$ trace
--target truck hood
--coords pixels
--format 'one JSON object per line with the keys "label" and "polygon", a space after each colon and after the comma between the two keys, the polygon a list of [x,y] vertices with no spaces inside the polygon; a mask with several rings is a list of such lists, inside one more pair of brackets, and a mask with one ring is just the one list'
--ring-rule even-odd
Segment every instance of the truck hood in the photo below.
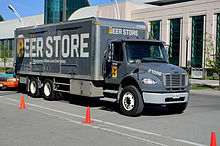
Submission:
{"label": "truck hood", "polygon": [[147,63],[142,63],[140,67],[140,72],[146,72],[151,73],[155,75],[162,74],[170,73],[173,74],[185,73],[187,72],[183,69],[174,65],[166,63],[162,63],[146,62]]}

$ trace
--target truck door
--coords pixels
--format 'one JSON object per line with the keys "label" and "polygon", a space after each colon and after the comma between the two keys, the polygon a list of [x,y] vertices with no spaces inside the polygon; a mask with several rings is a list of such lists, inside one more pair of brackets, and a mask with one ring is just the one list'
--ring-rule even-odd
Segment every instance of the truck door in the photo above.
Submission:
{"label": "truck door", "polygon": [[108,83],[119,84],[126,71],[126,67],[124,61],[124,55],[123,51],[122,42],[113,42],[110,44],[110,48],[108,52],[108,56],[106,62],[106,76],[105,80],[107,84]]}

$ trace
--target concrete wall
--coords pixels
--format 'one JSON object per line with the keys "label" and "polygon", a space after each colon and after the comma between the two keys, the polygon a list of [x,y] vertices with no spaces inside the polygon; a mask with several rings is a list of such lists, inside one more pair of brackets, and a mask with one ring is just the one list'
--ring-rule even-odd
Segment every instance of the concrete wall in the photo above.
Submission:
{"label": "concrete wall", "polygon": [[[0,24],[0,39],[3,39],[14,38],[14,30],[17,28],[22,27],[20,21],[19,23],[18,19],[11,19],[13,20],[1,21]],[[22,20],[24,23],[24,25],[25,27],[30,26],[39,25],[44,24],[44,15],[42,14],[43,15],[38,15],[26,17],[22,18]]]}
{"label": "concrete wall", "polygon": [[[115,11],[116,8],[117,10],[116,6],[111,3],[107,4],[100,5],[94,6],[92,6],[81,8],[76,11],[70,16],[69,20],[82,19],[82,18],[95,17],[108,18],[112,19],[116,19]],[[130,20],[132,19],[131,14],[133,10],[144,9],[144,8],[148,8],[150,7],[142,4],[133,3],[124,1],[125,2],[120,2],[118,3],[120,15],[120,19],[123,20]],[[115,6],[115,9],[114,8]]]}
{"label": "concrete wall", "polygon": [[[120,17],[121,20],[130,20],[132,19],[131,15],[132,11],[136,10],[149,8],[149,6],[142,5],[129,2],[119,2],[118,5],[119,5]],[[108,18],[114,19],[116,18],[113,6],[112,4],[108,4],[104,5],[100,5],[99,8],[97,15],[97,17]]]}
{"label": "concrete wall", "polygon": [[[170,37],[170,19],[181,18],[181,30],[180,51],[180,56],[179,54],[180,60],[179,65],[181,66],[185,66],[186,64],[186,38],[187,34],[189,37],[188,56],[188,60],[191,60],[191,47],[192,17],[194,16],[198,16],[203,15],[205,16],[204,21],[205,19],[204,28],[204,33],[206,32],[215,36],[216,35],[217,13],[220,13],[220,0],[197,0],[195,1],[187,2],[183,3],[156,7],[132,11],[131,16],[133,21],[144,21],[147,25],[148,23],[148,31],[150,31],[150,22],[153,21],[160,20],[161,22],[160,39],[168,43],[169,45]],[[207,56],[203,56],[203,63],[204,61],[204,57],[206,57]],[[204,45],[205,47],[205,41],[204,43],[203,47]]]}

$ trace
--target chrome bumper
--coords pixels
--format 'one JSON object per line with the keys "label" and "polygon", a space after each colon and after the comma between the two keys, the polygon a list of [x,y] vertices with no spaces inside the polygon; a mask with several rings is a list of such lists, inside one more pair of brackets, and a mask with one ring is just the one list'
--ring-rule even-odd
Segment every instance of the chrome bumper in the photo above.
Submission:
{"label": "chrome bumper", "polygon": [[159,104],[164,104],[181,103],[188,102],[189,96],[189,92],[177,93],[151,93],[143,92],[143,99],[144,103]]}

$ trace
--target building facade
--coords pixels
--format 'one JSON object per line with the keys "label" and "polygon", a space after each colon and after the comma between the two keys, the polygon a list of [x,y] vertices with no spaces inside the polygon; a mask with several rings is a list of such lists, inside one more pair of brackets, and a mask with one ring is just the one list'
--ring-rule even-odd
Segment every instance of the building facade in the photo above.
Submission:
{"label": "building facade", "polygon": [[[65,21],[64,19],[68,20],[68,19],[72,13],[76,11],[77,9],[88,6],[90,5],[88,1],[89,0],[45,0],[44,18],[44,23],[46,24],[60,22]],[[67,11],[62,11],[65,10]]]}
{"label": "building facade", "polygon": [[[166,4],[167,0],[160,0],[155,2],[151,2],[151,4],[156,6],[150,8],[138,10],[133,10],[131,16],[133,21],[144,21],[148,26],[148,37],[152,39],[158,39],[166,42],[169,46],[169,59],[170,63],[180,66],[186,67],[187,63],[192,67],[199,68],[205,67],[206,55],[205,50],[207,43],[206,39],[209,35],[213,36],[214,44],[215,49],[213,53],[218,53],[220,49],[219,41],[220,33],[220,0],[205,0],[183,1],[180,3],[175,2]],[[220,59],[218,57],[213,59]],[[162,2],[164,1],[164,5]]]}
{"label": "building facade", "polygon": [[[207,45],[206,38],[210,35],[214,36],[214,46],[215,48],[213,53],[220,53],[220,0],[153,0],[146,3],[145,0],[133,0],[141,3],[135,3],[126,1],[122,2],[119,2],[119,12],[121,20],[142,21],[146,23],[148,27],[147,34],[147,38],[165,41],[168,46],[169,44],[169,62],[176,65],[184,67],[188,65],[192,67],[199,68],[205,67],[205,61],[207,56],[204,50]],[[70,20],[79,19],[89,17],[116,18],[115,7],[112,3],[96,6],[88,7],[84,7],[90,4],[87,0],[83,1],[76,1],[66,0],[68,8],[66,8],[67,20],[70,16]],[[63,6],[63,0],[45,0],[45,15],[26,17],[27,18],[22,18],[26,26],[36,25],[46,23],[60,22],[63,17],[62,4]],[[14,29],[20,26],[19,21],[15,19],[16,20],[0,21],[0,43],[8,45],[9,49],[13,49]],[[218,57],[213,59],[220,61]],[[71,16],[72,10],[74,12]]]}
{"label": "building facade", "polygon": [[[183,67],[190,66],[194,68],[204,68],[207,55],[206,57],[205,49],[207,45],[206,39],[211,34],[214,38],[214,47],[216,47],[213,53],[218,53],[220,45],[219,43],[220,35],[220,1],[218,0],[153,0],[149,1],[145,0],[132,0],[133,2],[129,1],[119,2],[120,19],[124,20],[139,21],[143,21],[147,24],[148,28],[147,38],[165,41],[169,47],[168,54],[170,63]],[[94,17],[111,18],[116,18],[114,10],[114,6],[111,4],[104,4],[94,8],[88,7],[77,10],[72,16],[71,18],[75,18],[77,19],[81,17],[83,18],[92,13]],[[213,59],[219,60],[218,57]],[[132,3],[137,2],[139,3]]]}
{"label": "building facade", "polygon": [[[6,45],[9,50],[15,51],[14,36],[14,30],[17,28],[22,27],[22,26],[18,19],[11,19],[13,20],[1,21],[0,24],[0,44],[4,45],[5,47]],[[44,15],[42,14],[43,15],[38,15],[26,17],[23,17],[22,20],[24,24],[24,27],[39,25],[42,25],[44,22]],[[13,63],[13,58],[10,58],[8,62],[7,61],[6,66],[11,67],[12,67]],[[3,65],[3,63],[1,60],[0,62],[0,67],[4,66]]]}

